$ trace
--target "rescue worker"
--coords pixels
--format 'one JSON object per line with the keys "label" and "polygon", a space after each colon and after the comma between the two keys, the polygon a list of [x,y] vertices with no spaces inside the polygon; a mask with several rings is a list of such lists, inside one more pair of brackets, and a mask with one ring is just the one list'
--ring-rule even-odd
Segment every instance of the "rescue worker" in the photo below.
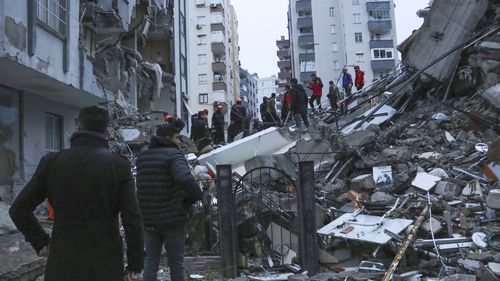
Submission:
{"label": "rescue worker", "polygon": [[340,92],[338,88],[334,83],[333,81],[329,81],[329,92],[327,96],[329,100],[331,107],[332,110],[337,110],[338,108],[337,104],[338,100],[340,97]]}
{"label": "rescue worker", "polygon": [[360,69],[359,65],[355,65],[357,66],[354,66],[355,72],[355,86],[357,91],[360,91],[364,86],[364,72]]}
{"label": "rescue worker", "polygon": [[303,86],[304,85],[298,84],[297,78],[292,78],[290,82],[291,82],[291,86],[292,100],[291,109],[293,112],[295,121],[297,128],[301,128],[301,120],[303,121],[305,126],[309,128],[309,123],[307,115],[307,106],[308,100],[307,95]]}
{"label": "rescue worker", "polygon": [[314,74],[311,74],[311,81],[309,84],[308,89],[312,90],[312,95],[309,101],[309,105],[310,105],[312,110],[314,111],[315,110],[314,106],[314,102],[316,99],[316,103],[319,107],[321,110],[321,101],[323,85],[321,79]]}
{"label": "rescue worker", "polygon": [[234,133],[234,137],[241,133],[243,129],[243,122],[246,116],[246,110],[244,106],[242,105],[241,100],[240,98],[236,98],[235,103],[236,101],[235,105],[233,105],[230,116],[231,123],[233,124],[234,128],[233,127]]}
{"label": "rescue worker", "polygon": [[199,155],[209,151],[211,147],[212,141],[210,130],[208,126],[207,116],[205,111],[198,111],[198,118],[194,122],[191,129],[192,133],[191,135],[193,140],[197,146]]}
{"label": "rescue worker", "polygon": [[212,118],[212,127],[213,127],[215,131],[214,142],[216,144],[224,143],[225,142],[224,129],[225,124],[224,115],[222,111],[223,107],[222,105],[218,105],[216,111],[213,113]]}

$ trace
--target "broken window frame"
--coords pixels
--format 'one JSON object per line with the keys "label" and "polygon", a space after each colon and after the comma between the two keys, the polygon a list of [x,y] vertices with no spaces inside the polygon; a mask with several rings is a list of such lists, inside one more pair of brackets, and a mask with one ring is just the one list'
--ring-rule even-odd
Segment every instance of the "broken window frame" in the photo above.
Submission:
{"label": "broken window frame", "polygon": [[67,7],[68,7],[66,0],[37,0],[37,20],[39,25],[51,32],[63,38],[67,37],[66,36],[66,32],[68,13]]}
{"label": "broken window frame", "polygon": [[58,152],[63,148],[63,117],[59,115],[47,112],[45,114],[45,148],[46,154]]}

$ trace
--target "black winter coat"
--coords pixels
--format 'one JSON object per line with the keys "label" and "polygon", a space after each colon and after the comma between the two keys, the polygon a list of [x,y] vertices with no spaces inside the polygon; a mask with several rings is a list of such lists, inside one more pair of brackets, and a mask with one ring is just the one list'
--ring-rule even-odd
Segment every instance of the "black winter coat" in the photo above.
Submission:
{"label": "black winter coat", "polygon": [[246,111],[245,107],[241,104],[235,104],[232,108],[230,116],[232,122],[233,121],[239,123],[239,122],[243,122],[243,121],[246,116]]}
{"label": "black winter coat", "polygon": [[292,86],[291,91],[291,100],[292,98],[291,109],[292,109],[294,113],[303,114],[307,113],[307,108],[308,98],[304,88],[303,85],[300,84]]}
{"label": "black winter coat", "polygon": [[224,116],[222,112],[220,111],[215,111],[212,116],[212,126],[217,128],[224,127],[225,123]]}
{"label": "black winter coat", "polygon": [[167,230],[182,227],[186,224],[189,209],[192,204],[202,199],[202,191],[192,175],[190,168],[183,154],[175,144],[165,139],[154,136],[148,149],[142,152],[138,158],[137,163],[137,190],[139,202],[139,206],[144,219],[144,224],[146,229],[150,228]]}
{"label": "black winter coat", "polygon": [[[139,211],[129,162],[121,157],[110,152],[107,147],[108,143],[104,136],[93,132],[79,131],[71,137],[71,148],[43,157],[33,177],[14,202],[10,210],[12,220],[37,252],[45,246],[50,245],[50,251],[45,273],[45,281],[86,281],[90,280],[121,281],[124,273],[122,240],[120,235],[118,215],[120,214],[125,233],[127,248],[128,269],[135,272],[141,272],[143,268],[144,251],[143,234],[143,222]],[[51,238],[43,229],[33,214],[36,207],[47,198],[52,203],[54,210],[54,222]]]}

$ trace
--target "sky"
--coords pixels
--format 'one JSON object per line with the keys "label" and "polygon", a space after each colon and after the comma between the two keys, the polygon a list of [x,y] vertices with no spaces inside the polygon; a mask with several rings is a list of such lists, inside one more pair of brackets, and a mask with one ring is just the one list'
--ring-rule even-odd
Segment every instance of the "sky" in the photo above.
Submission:
{"label": "sky", "polygon": [[[237,14],[239,25],[238,29],[240,50],[240,59],[242,67],[253,73],[257,73],[261,77],[267,77],[280,71],[277,67],[276,42],[283,34],[288,38],[287,21],[288,0],[232,0],[231,2],[235,8]],[[424,21],[416,16],[416,11],[427,6],[430,0],[395,0],[395,5],[397,39],[399,43],[409,36],[413,30],[419,28]]]}

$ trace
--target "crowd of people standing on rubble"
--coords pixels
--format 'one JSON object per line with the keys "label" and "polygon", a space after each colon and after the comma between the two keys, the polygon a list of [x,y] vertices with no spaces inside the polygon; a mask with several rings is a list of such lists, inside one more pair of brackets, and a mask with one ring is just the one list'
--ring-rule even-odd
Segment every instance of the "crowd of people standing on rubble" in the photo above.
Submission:
{"label": "crowd of people standing on rubble", "polygon": [[[224,105],[218,104],[212,116],[211,128],[208,122],[208,110],[201,111],[192,116],[191,138],[195,143],[200,155],[213,149],[215,145],[223,145],[234,141],[241,133],[243,138],[268,127],[279,127],[294,124],[300,129],[303,123],[306,129],[309,125],[308,114],[318,110],[324,110],[321,102],[324,90],[324,85],[322,79],[313,73],[310,80],[305,87],[296,78],[290,79],[290,84],[285,86],[284,94],[279,97],[274,92],[268,97],[264,97],[259,107],[260,111],[260,120],[252,115],[242,103],[241,99],[237,98],[230,111],[230,121],[227,130],[227,143],[226,139],[226,124],[223,111]],[[344,112],[353,94],[353,87],[356,87],[356,91],[360,91],[364,86],[364,73],[357,64],[354,68],[355,75],[354,79],[345,66],[341,75],[342,92],[333,81],[329,81],[327,98],[332,112]],[[277,112],[276,103],[279,98],[281,102],[281,115]],[[311,93],[310,98],[307,94],[306,87]],[[307,111],[309,106],[311,111]]]}

